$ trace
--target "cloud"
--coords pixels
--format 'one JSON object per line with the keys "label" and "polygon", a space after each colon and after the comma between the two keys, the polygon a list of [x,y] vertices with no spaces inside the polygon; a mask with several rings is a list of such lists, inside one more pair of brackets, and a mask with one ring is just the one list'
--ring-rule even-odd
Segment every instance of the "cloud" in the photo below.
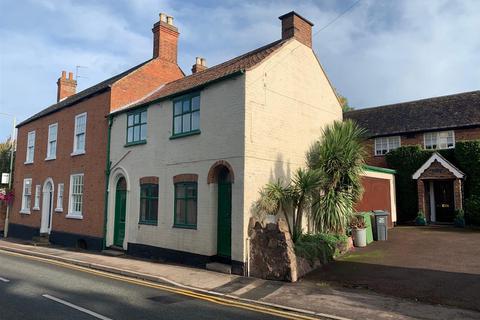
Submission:
{"label": "cloud", "polygon": [[[277,17],[293,9],[315,23],[315,33],[349,6],[353,1],[230,1],[192,1],[130,0],[101,2],[92,0],[76,1],[33,0],[29,1],[0,1],[0,112],[13,112],[22,120],[54,102],[56,95],[56,80],[63,69],[74,71],[76,65],[89,66],[81,71],[86,78],[79,78],[79,89],[84,89],[151,57],[151,28],[161,10],[173,16],[180,31],[179,64],[188,75],[195,56],[203,56],[211,66],[280,38],[280,22]],[[384,1],[362,0],[356,7],[314,37],[314,48],[333,84],[357,108],[472,90],[480,90],[480,54],[480,38],[477,33],[480,28],[480,1]],[[0,139],[9,135],[9,120],[0,116]]]}

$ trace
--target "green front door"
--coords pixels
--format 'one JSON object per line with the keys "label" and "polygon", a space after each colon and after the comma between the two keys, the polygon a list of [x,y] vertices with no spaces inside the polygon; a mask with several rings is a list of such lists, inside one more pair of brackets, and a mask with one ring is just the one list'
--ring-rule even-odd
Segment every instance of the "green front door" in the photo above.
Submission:
{"label": "green front door", "polygon": [[232,187],[231,183],[224,180],[223,181],[219,179],[218,188],[218,219],[217,252],[218,256],[227,258],[231,258],[231,207]]}
{"label": "green front door", "polygon": [[125,228],[126,206],[126,182],[124,178],[120,178],[118,182],[116,187],[115,206],[115,210],[114,233],[114,240],[113,242],[115,246],[123,247],[124,238],[125,234]]}

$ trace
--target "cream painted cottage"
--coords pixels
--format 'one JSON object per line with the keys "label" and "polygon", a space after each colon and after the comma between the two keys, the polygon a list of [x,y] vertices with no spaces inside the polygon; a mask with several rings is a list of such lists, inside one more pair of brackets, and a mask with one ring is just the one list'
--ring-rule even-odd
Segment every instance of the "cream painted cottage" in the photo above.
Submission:
{"label": "cream painted cottage", "polygon": [[259,189],[268,182],[291,175],[297,168],[305,165],[305,152],[326,125],[342,118],[342,111],[334,91],[312,48],[312,23],[294,12],[279,17],[282,23],[282,39],[210,68],[206,67],[203,59],[198,59],[192,70],[193,74],[161,86],[142,101],[110,113],[110,166],[108,170],[108,199],[106,231],[106,245],[121,248],[133,255],[161,259],[202,266],[211,261],[219,261],[231,265],[232,273],[243,274],[248,257],[248,224]]}

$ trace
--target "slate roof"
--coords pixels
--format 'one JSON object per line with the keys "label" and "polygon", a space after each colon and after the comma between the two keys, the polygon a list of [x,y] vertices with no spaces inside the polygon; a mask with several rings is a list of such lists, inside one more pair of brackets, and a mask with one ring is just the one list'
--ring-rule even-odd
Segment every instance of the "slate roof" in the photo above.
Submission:
{"label": "slate roof", "polygon": [[131,105],[127,108],[118,111],[119,112],[136,107],[152,103],[152,102],[176,95],[211,83],[240,72],[251,69],[260,63],[285,44],[289,40],[278,40],[267,45],[254,50],[222,63],[199,72],[174,81],[166,84],[161,87],[151,95],[135,104]]}
{"label": "slate roof", "polygon": [[151,61],[150,59],[121,73],[99,83],[82,91],[46,108],[25,120],[17,125],[17,128],[39,118],[55,112],[59,110],[72,105],[80,101],[93,95],[109,88],[113,84],[117,81],[141,67]]}
{"label": "slate roof", "polygon": [[480,90],[468,92],[413,101],[350,111],[344,113],[344,119],[354,119],[359,125],[368,130],[368,137],[383,136],[444,129],[450,129],[462,127],[480,126]]}

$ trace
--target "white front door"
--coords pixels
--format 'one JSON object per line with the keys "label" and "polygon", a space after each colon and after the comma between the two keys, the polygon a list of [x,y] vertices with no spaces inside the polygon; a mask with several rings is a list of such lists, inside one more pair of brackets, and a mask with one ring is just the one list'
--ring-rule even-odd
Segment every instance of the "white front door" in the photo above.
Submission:
{"label": "white front door", "polygon": [[42,214],[40,233],[50,233],[52,223],[53,201],[53,183],[50,181],[46,181],[43,188]]}

